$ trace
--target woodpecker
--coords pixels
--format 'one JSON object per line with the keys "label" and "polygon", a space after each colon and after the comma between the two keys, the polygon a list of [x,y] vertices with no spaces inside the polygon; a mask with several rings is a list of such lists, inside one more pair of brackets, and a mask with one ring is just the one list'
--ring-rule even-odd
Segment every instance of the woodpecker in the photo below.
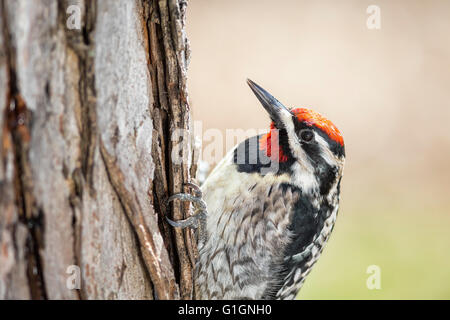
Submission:
{"label": "woodpecker", "polygon": [[246,80],[249,86],[267,112],[272,122],[268,133],[250,138],[234,147],[215,168],[200,188],[190,184],[195,194],[178,194],[170,197],[169,202],[178,199],[192,202],[197,210],[193,216],[183,221],[168,221],[175,227],[197,227],[199,256],[195,269],[196,298],[204,299],[294,299],[321,253],[334,227],[339,206],[340,186],[345,158],[344,142],[341,133],[333,123],[315,111],[304,108],[288,109],[269,93],[251,80]]}

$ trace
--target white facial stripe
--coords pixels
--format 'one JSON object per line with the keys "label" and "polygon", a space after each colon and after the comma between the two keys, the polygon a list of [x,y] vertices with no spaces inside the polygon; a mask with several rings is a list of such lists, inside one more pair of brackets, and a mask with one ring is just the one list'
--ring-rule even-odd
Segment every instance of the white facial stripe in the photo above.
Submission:
{"label": "white facial stripe", "polygon": [[[315,172],[314,167],[309,156],[304,150],[301,145],[302,145],[298,138],[293,121],[292,114],[284,110],[280,111],[280,117],[285,126],[288,137],[288,142],[292,153],[298,161],[293,165],[298,168],[294,169],[295,174],[293,178],[295,184],[299,186],[305,192],[312,192],[319,188],[319,183],[314,173]],[[335,166],[341,169],[343,165],[342,159],[336,157],[332,152],[329,144],[321,135],[314,131],[315,139],[320,149],[320,156],[331,166]]]}
{"label": "white facial stripe", "polygon": [[293,169],[294,175],[292,178],[292,182],[299,187],[306,193],[311,193],[315,191],[319,188],[319,184],[317,178],[314,173],[314,168],[309,157],[303,149],[299,140],[296,134],[292,114],[289,112],[283,110],[281,113],[281,119],[285,126],[288,137],[288,141],[290,149],[294,156],[298,161],[294,163],[295,168]]}
{"label": "white facial stripe", "polygon": [[296,134],[292,114],[284,109],[280,114],[282,122],[285,126],[288,137],[288,141],[291,151],[296,158],[300,160],[299,163],[303,169],[305,171],[312,174],[315,171],[310,161],[309,157],[303,149],[299,140]]}
{"label": "white facial stripe", "polygon": [[[294,174],[292,178],[292,182],[306,193],[311,193],[319,189],[319,183],[316,176],[313,171],[305,170],[303,164],[298,161],[293,164],[293,170]],[[311,203],[315,206],[318,206],[318,203]]]}
{"label": "white facial stripe", "polygon": [[331,152],[330,147],[327,141],[321,136],[318,133],[314,132],[315,136],[315,138],[321,150],[320,156],[331,166],[338,166],[338,162],[335,155]]}

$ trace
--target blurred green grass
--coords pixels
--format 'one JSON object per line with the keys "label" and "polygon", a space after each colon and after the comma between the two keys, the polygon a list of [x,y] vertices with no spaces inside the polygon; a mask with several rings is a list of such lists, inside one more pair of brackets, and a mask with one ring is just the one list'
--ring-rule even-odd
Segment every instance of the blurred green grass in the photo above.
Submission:
{"label": "blurred green grass", "polygon": [[[450,219],[449,210],[442,209],[423,212],[394,212],[378,211],[368,212],[342,211],[338,219],[333,233],[321,257],[311,272],[298,296],[298,299],[450,299]],[[369,290],[366,285],[367,278],[371,275],[365,272],[370,265],[378,265],[381,269],[381,290]]]}

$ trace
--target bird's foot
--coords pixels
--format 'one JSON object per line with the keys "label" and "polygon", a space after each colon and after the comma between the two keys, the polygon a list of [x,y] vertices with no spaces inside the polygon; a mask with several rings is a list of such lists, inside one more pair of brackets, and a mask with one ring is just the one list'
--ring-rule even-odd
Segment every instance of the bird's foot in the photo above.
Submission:
{"label": "bird's foot", "polygon": [[185,185],[189,187],[193,190],[194,195],[187,193],[181,193],[173,195],[168,199],[168,203],[178,199],[178,200],[183,201],[188,201],[192,203],[194,207],[195,211],[193,215],[186,219],[182,220],[174,221],[166,217],[166,219],[170,225],[174,227],[183,229],[189,227],[194,229],[198,229],[198,233],[199,241],[202,242],[206,239],[206,233],[205,229],[207,213],[207,207],[205,202],[202,198],[202,192],[199,186],[192,183],[186,183]]}

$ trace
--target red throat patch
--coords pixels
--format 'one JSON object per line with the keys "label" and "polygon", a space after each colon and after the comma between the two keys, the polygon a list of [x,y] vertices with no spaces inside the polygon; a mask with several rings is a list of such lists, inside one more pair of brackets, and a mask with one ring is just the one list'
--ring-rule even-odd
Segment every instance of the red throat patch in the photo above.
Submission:
{"label": "red throat patch", "polygon": [[287,162],[288,158],[285,154],[282,149],[279,145],[279,131],[275,127],[274,123],[272,121],[269,133],[266,134],[261,137],[259,142],[260,144],[260,150],[264,151],[265,149],[267,157],[271,158],[272,161],[283,162]]}
{"label": "red throat patch", "polygon": [[[309,126],[314,126],[318,128],[328,135],[328,137],[342,146],[344,146],[343,138],[337,127],[330,121],[315,111],[304,108],[295,108],[290,111],[296,116],[299,121],[308,125]],[[283,151],[279,143],[278,131],[275,127],[274,123],[272,121],[269,132],[260,138],[260,150],[266,151],[266,155],[272,159],[272,161],[284,162],[288,161],[288,157]]]}

